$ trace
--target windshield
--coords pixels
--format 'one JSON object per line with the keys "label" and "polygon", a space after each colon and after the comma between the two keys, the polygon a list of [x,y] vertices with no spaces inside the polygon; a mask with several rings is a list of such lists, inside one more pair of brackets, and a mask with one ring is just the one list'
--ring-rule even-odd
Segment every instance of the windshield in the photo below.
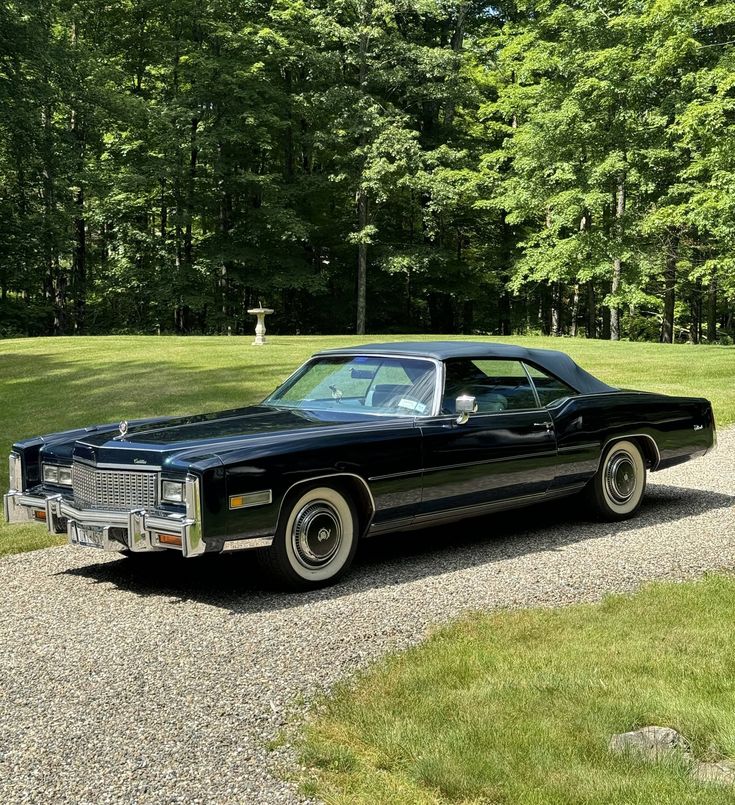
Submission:
{"label": "windshield", "polygon": [[369,356],[328,356],[310,361],[263,402],[267,405],[289,408],[340,410],[354,410],[370,414],[389,414],[399,416],[419,416],[431,413],[436,381],[436,366],[430,361],[415,359]]}

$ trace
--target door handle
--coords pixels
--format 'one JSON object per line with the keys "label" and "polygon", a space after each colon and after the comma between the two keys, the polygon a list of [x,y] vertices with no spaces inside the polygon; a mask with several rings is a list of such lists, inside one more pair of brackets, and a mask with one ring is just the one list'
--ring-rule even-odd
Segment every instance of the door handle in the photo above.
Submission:
{"label": "door handle", "polygon": [[542,422],[534,422],[532,426],[533,430],[538,430],[545,429],[548,434],[552,429],[552,423],[548,421]]}

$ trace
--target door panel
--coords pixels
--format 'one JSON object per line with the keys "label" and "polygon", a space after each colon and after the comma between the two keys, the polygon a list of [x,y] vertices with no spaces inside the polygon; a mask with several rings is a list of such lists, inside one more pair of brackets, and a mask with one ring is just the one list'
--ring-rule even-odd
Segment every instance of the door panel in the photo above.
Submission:
{"label": "door panel", "polygon": [[444,416],[422,422],[424,475],[419,515],[428,515],[455,508],[475,506],[528,495],[543,495],[554,480],[557,457],[553,420],[545,409],[471,415],[466,424],[458,425],[455,416]]}

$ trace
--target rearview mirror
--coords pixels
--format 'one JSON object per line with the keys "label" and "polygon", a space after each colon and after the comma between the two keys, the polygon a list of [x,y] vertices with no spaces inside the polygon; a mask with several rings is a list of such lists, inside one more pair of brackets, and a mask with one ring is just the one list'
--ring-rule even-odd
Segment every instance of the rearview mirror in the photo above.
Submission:
{"label": "rearview mirror", "polygon": [[478,408],[476,398],[470,395],[461,395],[455,399],[455,411],[458,415],[457,420],[457,424],[465,424],[468,420],[470,414],[477,412]]}

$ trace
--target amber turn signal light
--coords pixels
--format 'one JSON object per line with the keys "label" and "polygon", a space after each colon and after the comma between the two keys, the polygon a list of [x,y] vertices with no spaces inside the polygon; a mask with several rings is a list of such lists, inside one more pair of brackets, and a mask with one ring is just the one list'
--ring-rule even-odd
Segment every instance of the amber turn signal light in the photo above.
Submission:
{"label": "amber turn signal light", "polygon": [[181,537],[176,535],[170,534],[159,534],[158,539],[159,543],[178,546],[182,545]]}
{"label": "amber turn signal light", "polygon": [[34,514],[35,519],[41,521],[46,522],[47,519],[46,512],[42,510],[38,511],[35,511]]}

